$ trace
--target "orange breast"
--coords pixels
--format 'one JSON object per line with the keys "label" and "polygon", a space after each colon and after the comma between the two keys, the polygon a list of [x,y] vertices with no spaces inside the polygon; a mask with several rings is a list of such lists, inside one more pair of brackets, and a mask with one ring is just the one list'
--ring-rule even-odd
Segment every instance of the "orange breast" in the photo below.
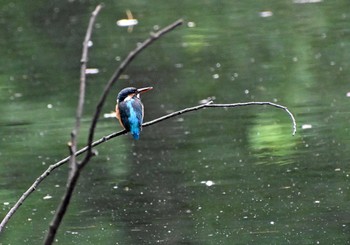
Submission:
{"label": "orange breast", "polygon": [[118,120],[121,126],[125,129],[125,128],[121,120],[120,114],[118,106],[118,103],[115,108],[116,116],[116,117]]}

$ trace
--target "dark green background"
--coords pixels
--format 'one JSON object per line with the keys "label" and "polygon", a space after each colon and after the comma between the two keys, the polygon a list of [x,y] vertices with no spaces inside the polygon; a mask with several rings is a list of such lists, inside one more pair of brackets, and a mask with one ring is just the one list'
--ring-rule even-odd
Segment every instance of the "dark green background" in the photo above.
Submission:
{"label": "dark green background", "polygon": [[[147,121],[173,111],[198,104],[200,100],[213,96],[218,104],[251,101],[272,101],[286,106],[295,114],[298,125],[297,136],[291,136],[291,122],[285,112],[272,107],[259,106],[228,109],[207,109],[175,118],[144,129],[139,141],[132,140],[130,135],[122,136],[98,147],[99,154],[84,170],[67,214],[58,232],[58,244],[345,244],[350,242],[349,151],[349,98],[347,94],[350,90],[350,17],[348,0],[337,0],[300,4],[291,0],[249,1],[187,1],[105,1],[93,34],[93,46],[90,50],[89,67],[98,68],[100,74],[88,76],[87,95],[80,141],[82,147],[86,141],[86,135],[95,106],[104,85],[124,57],[153,31],[181,18],[185,20],[184,25],[155,43],[134,60],[107,100],[103,113],[109,113],[114,109],[115,97],[120,89],[127,86],[153,86],[155,90],[143,96]],[[99,1],[37,1],[0,1],[0,219],[4,216],[19,197],[46,168],[68,154],[67,143],[74,121],[78,92],[82,43],[90,14]],[[15,214],[0,237],[0,244],[40,244],[64,190],[68,167],[63,166],[48,177]],[[115,119],[101,118],[95,137],[99,137],[121,129]],[[115,24],[117,20],[125,18],[129,8],[139,23],[131,33]],[[261,17],[266,10],[273,16]],[[302,129],[302,125],[311,125],[312,129]]]}

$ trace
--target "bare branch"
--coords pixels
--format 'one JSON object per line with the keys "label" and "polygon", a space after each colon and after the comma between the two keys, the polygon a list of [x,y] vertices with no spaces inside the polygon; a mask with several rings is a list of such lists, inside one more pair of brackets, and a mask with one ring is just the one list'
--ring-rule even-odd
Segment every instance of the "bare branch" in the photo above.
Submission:
{"label": "bare branch", "polygon": [[82,117],[85,98],[86,78],[86,73],[88,58],[89,42],[90,42],[94,24],[97,16],[102,8],[102,4],[99,4],[92,13],[89,22],[84,40],[83,45],[81,61],[80,80],[80,84],[79,97],[77,109],[76,114],[76,123],[74,128],[71,134],[71,152],[72,150],[71,159],[71,169],[74,170],[76,169],[76,161],[77,139],[79,133],[81,118]]}
{"label": "bare branch", "polygon": [[76,121],[75,126],[71,133],[71,141],[69,145],[70,153],[70,171],[68,175],[66,192],[65,192],[53,218],[50,224],[44,243],[45,245],[49,245],[53,243],[55,237],[58,229],[62,221],[68,207],[75,187],[79,177],[80,173],[76,159],[77,143],[77,138],[79,134],[80,128],[81,119],[83,112],[85,98],[86,78],[86,72],[88,57],[89,42],[91,38],[93,28],[96,18],[102,7],[101,3],[95,9],[92,13],[90,18],[85,37],[83,44],[81,63],[79,96],[76,114]]}
{"label": "bare branch", "polygon": [[57,210],[56,211],[55,215],[51,223],[50,222],[49,230],[45,239],[44,242],[45,245],[51,245],[53,242],[57,232],[59,226],[65,214],[68,207],[75,187],[77,182],[80,175],[80,171],[76,171],[76,173],[72,175],[68,178],[67,188],[65,193]]}
{"label": "bare branch", "polygon": [[121,64],[115,73],[106,85],[99,102],[96,108],[89,132],[87,153],[82,162],[78,164],[76,161],[76,148],[77,144],[76,140],[80,127],[80,121],[82,114],[85,96],[86,69],[88,49],[88,43],[90,39],[93,24],[101,6],[99,5],[93,13],[90,19],[89,26],[86,35],[83,47],[81,73],[80,94],[77,109],[75,129],[71,133],[72,137],[71,138],[72,145],[71,150],[72,152],[70,164],[71,170],[68,178],[66,191],[62,199],[51,223],[45,241],[45,245],[49,245],[52,244],[58,229],[68,207],[81,171],[85,165],[89,162],[91,157],[94,155],[92,151],[92,143],[95,128],[105,100],[113,84],[119,77],[121,73],[125,68],[138,54],[152,43],[163,35],[174,29],[174,28],[182,23],[182,21],[178,21],[161,30],[149,38],[128,55],[126,59]]}
{"label": "bare branch", "polygon": [[[254,105],[268,105],[282,109],[286,111],[289,115],[292,121],[293,132],[291,133],[294,135],[296,131],[296,122],[294,117],[292,113],[284,106],[269,102],[250,102],[227,104],[215,104],[211,101],[208,103],[188,108],[171,113],[148,122],[143,123],[142,127],[147,127],[166,120],[180,115],[198,110],[205,108],[230,107],[234,107]],[[69,156],[52,165],[41,175],[34,182],[25,193],[24,192],[17,202],[11,209],[5,217],[0,226],[0,232],[4,227],[12,216],[25,200],[39,185],[49,174],[57,168],[69,161],[70,157]],[[103,143],[108,141],[113,138],[126,134],[127,133],[126,129],[121,131],[112,133],[97,140],[92,143],[91,147],[95,147]],[[88,146],[85,147],[76,152],[76,157],[82,154],[88,150]]]}
{"label": "bare branch", "polygon": [[292,135],[294,136],[296,132],[296,121],[293,115],[288,109],[287,107],[275,103],[269,102],[240,102],[242,103],[224,104],[208,104],[204,107],[238,107],[242,106],[259,105],[267,105],[275,107],[281,109],[285,110],[289,115],[292,121],[293,130],[292,131]]}

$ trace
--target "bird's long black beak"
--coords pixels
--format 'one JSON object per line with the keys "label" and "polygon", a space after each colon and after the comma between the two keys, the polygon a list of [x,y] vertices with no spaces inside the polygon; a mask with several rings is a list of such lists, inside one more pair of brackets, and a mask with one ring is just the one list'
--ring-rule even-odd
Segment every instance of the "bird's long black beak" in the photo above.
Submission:
{"label": "bird's long black beak", "polygon": [[137,89],[137,93],[141,94],[142,93],[146,92],[154,88],[152,87],[144,87],[146,88],[141,88]]}

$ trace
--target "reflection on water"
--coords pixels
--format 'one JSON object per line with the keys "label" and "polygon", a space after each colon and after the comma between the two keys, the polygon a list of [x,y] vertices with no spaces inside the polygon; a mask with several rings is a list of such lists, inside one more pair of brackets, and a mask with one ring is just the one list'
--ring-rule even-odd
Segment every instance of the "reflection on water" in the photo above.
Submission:
{"label": "reflection on water", "polygon": [[[154,94],[143,98],[147,121],[172,111],[195,105],[209,97],[214,98],[216,103],[230,103],[248,101],[273,101],[286,106],[295,114],[298,125],[297,136],[291,136],[291,122],[284,111],[269,107],[209,108],[175,118],[144,129],[140,141],[134,141],[129,135],[114,139],[98,147],[98,154],[84,171],[67,215],[57,237],[58,244],[345,244],[349,242],[349,147],[348,81],[350,60],[347,54],[349,48],[347,1],[274,1],[267,3],[253,3],[245,1],[207,1],[205,7],[196,1],[170,2],[144,5],[137,1],[108,2],[98,18],[91,49],[89,77],[85,115],[83,119],[81,145],[85,142],[91,116],[99,92],[122,58],[153,29],[158,29],[183,16],[188,23],[144,51],[128,69],[109,98],[97,130],[97,138],[119,130],[120,126],[112,115],[117,91],[126,86],[154,86]],[[4,215],[22,193],[47,166],[65,157],[77,98],[80,50],[89,13],[96,3],[72,1],[65,2],[39,1],[31,4],[10,2],[0,8],[1,48],[0,97],[1,162],[0,217]],[[64,189],[68,167],[64,166],[48,177],[16,213],[0,239],[5,244],[36,244],[41,242]],[[125,18],[127,8],[137,17],[138,25],[130,34],[117,26],[115,21]]]}

